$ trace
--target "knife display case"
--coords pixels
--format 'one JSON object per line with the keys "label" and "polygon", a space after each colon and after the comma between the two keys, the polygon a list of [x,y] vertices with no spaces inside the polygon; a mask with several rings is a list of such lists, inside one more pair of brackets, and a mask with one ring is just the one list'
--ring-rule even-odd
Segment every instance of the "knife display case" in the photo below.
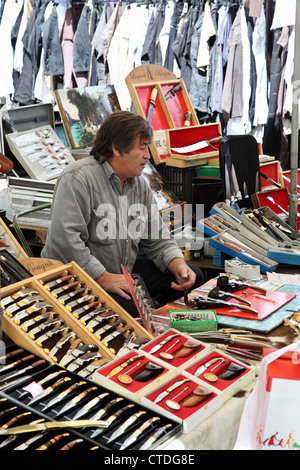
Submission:
{"label": "knife display case", "polygon": [[182,424],[182,431],[185,435],[223,406],[223,401],[222,393],[210,385],[195,379],[187,373],[184,372],[174,377],[162,386],[156,388],[142,398],[142,405],[152,408],[155,412],[163,414],[166,418],[171,418]]}
{"label": "knife display case", "polygon": [[200,124],[189,97],[188,93],[183,80],[178,78],[163,67],[148,64],[138,67],[127,76],[125,80],[132,99],[133,105],[136,113],[148,119],[152,126],[154,131],[153,143],[149,147],[155,164],[159,164],[165,162],[169,155],[167,143],[167,130],[187,126],[196,126]]}
{"label": "knife display case", "polygon": [[186,373],[191,375],[195,381],[206,384],[206,386],[210,385],[221,392],[223,397],[223,401],[226,402],[240,390],[244,388],[254,380],[255,376],[255,370],[252,368],[222,352],[214,350],[202,358],[186,369]]}
{"label": "knife display case", "polygon": [[[31,373],[27,376],[29,361],[21,363],[5,372],[2,365],[0,371],[0,446],[1,450],[114,450],[123,450],[153,449],[181,433],[181,425],[174,420],[129,400],[72,372],[42,360],[37,356],[31,355]],[[7,366],[28,356],[28,352],[11,343],[6,350]],[[15,374],[13,381],[7,382],[5,378],[12,374],[12,370]],[[20,433],[9,433],[20,426]]]}
{"label": "knife display case", "polygon": [[166,362],[174,367],[179,371],[184,369],[201,357],[209,352],[213,348],[209,345],[201,342],[184,333],[179,331],[175,329],[170,329],[156,338],[146,344],[140,348],[143,351]]}
{"label": "knife display case", "polygon": [[[58,267],[46,272],[3,288],[1,292],[1,303],[3,307],[3,330],[15,343],[44,358],[54,363],[64,363],[66,353],[73,351],[75,345],[92,345],[96,346],[96,351],[86,363],[93,372],[93,365],[98,368],[102,360],[106,362],[113,360],[124,345],[129,335],[133,335],[140,340],[147,341],[154,338],[74,262]],[[46,335],[45,341],[41,342],[41,335]]]}
{"label": "knife display case", "polygon": [[277,241],[259,225],[245,212],[238,213],[225,203],[217,203],[211,209],[210,216],[197,222],[197,229],[210,237],[209,245],[232,257],[237,257],[248,264],[259,265],[262,273],[277,270],[278,263],[268,258],[268,250],[270,246],[277,246]]}
{"label": "knife display case", "polygon": [[[272,211],[280,216],[282,220],[288,223],[289,213],[289,194],[287,188],[283,187],[284,188],[279,188],[262,191],[254,194],[251,197],[254,208],[264,207],[265,206],[269,207]],[[300,233],[300,213],[298,210],[297,215],[297,232]]]}
{"label": "knife display case", "polygon": [[139,350],[130,353],[114,360],[98,369],[93,375],[92,380],[114,391],[119,393],[135,402],[140,403],[143,396],[159,383],[163,383],[176,373],[175,367],[143,351]]}
{"label": "knife display case", "polygon": [[51,181],[56,180],[65,167],[70,163],[75,161],[71,153],[58,137],[56,133],[50,125],[40,127],[22,132],[14,132],[6,135],[6,139],[11,151],[31,178],[44,181]]}
{"label": "knife display case", "polygon": [[[220,123],[214,123],[190,127],[167,130],[167,142],[169,154],[170,156],[165,160],[166,165],[175,167],[184,168],[208,164],[211,158],[215,158],[219,156],[219,146],[222,134]],[[202,143],[203,147],[204,148],[184,151],[184,148]]]}

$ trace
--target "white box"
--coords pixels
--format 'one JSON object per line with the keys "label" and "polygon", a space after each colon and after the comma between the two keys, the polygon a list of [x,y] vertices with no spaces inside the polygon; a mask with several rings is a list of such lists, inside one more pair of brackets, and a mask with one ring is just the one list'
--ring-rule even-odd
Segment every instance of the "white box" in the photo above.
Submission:
{"label": "white box", "polygon": [[[153,411],[156,411],[162,415],[174,420],[182,424],[182,431],[185,435],[210,416],[223,405],[223,400],[222,393],[209,385],[193,380],[193,378],[184,372],[170,379],[169,381],[157,387],[142,398],[141,404]],[[172,399],[178,403],[183,399],[190,395],[192,391],[200,387],[201,389],[211,393],[211,396],[197,405],[190,407],[185,407],[181,404],[179,410],[173,410],[167,407],[167,401]],[[186,380],[186,382],[171,392],[168,397],[157,403],[154,403],[155,398],[162,392],[170,387],[174,384],[183,380]],[[184,391],[185,387],[189,387],[188,389]],[[197,395],[195,395],[195,400],[197,399]],[[199,395],[199,401],[201,399]]]}

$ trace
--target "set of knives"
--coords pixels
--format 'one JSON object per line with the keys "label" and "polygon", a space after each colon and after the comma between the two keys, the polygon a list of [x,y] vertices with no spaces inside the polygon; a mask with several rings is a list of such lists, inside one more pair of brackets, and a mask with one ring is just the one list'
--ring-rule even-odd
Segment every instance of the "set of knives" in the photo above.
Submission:
{"label": "set of knives", "polygon": [[82,340],[79,333],[75,332],[72,327],[61,314],[57,312],[54,305],[45,299],[35,287],[25,287],[16,290],[15,292],[1,299],[1,304],[5,316],[9,318],[11,322],[25,334],[37,350],[41,349],[43,352],[42,356],[46,357],[50,360],[87,377],[93,373],[96,369],[108,360],[99,349],[97,345],[92,343],[88,344]]}
{"label": "set of knives", "polygon": [[64,273],[43,284],[46,289],[69,311],[89,332],[93,334],[98,341],[100,341],[116,355],[129,341],[133,341],[135,337],[134,327],[128,324],[126,319],[117,312],[106,305],[106,301],[99,294],[94,292],[93,289],[87,286],[84,280],[80,279],[79,276],[66,270]]}
{"label": "set of knives", "polygon": [[[52,450],[151,449],[180,431],[180,426],[176,423],[102,387],[67,370],[55,365],[51,365],[45,360],[40,361],[38,357],[31,355],[33,363],[41,362],[30,370],[30,375],[25,373],[0,392],[0,449],[37,450]],[[0,368],[0,377],[5,373],[3,368],[12,365],[11,370],[15,370],[17,358],[23,359],[24,365],[27,352],[14,345],[5,355],[6,364]]]}

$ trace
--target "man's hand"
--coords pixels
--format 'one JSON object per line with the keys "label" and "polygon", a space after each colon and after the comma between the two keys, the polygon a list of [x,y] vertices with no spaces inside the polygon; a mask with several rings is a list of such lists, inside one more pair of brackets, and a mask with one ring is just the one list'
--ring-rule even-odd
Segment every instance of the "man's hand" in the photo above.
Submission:
{"label": "man's hand", "polygon": [[125,292],[130,292],[124,275],[120,274],[113,274],[105,271],[96,281],[104,290],[108,292],[117,294],[127,300],[131,300],[131,296]]}
{"label": "man's hand", "polygon": [[169,263],[168,268],[171,272],[175,275],[177,283],[172,281],[171,287],[176,290],[183,291],[190,288],[194,285],[196,278],[194,271],[192,271],[182,258],[175,258]]}

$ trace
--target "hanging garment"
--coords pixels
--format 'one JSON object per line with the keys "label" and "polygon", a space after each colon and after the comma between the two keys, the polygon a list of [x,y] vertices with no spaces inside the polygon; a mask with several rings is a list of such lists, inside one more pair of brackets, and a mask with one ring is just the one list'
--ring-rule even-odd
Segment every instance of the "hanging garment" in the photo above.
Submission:
{"label": "hanging garment", "polygon": [[31,14],[23,37],[24,52],[22,72],[14,93],[14,100],[22,105],[28,105],[35,102],[34,91],[35,82],[38,71],[41,54],[42,45],[41,32],[41,27],[44,21],[44,16],[46,8],[49,2],[48,0],[39,0],[36,5]]}
{"label": "hanging garment", "polygon": [[78,5],[74,5],[70,8],[66,10],[65,18],[64,23],[61,30],[61,45],[63,53],[64,63],[64,89],[72,88],[76,87],[76,83],[73,71],[73,52],[75,32],[84,6],[85,5],[79,4]]}
{"label": "hanging garment", "polygon": [[126,3],[118,2],[115,7],[113,12],[106,24],[102,32],[101,36],[102,44],[103,58],[104,68],[106,79],[106,84],[111,84],[107,59],[107,57],[111,41],[116,28],[119,22],[126,7]]}
{"label": "hanging garment", "polygon": [[[262,8],[261,14],[256,20],[253,32],[253,42],[252,46],[256,68],[257,82],[256,89],[255,108],[253,124],[254,127],[265,125],[267,121],[268,107],[267,86],[268,88],[267,77],[266,50],[266,20],[264,10]],[[261,143],[261,140],[256,139]]]}
{"label": "hanging garment", "polygon": [[[203,12],[200,16],[195,26],[191,44],[191,58],[192,70],[190,90],[190,97],[194,108],[197,112],[202,114],[202,119],[206,119],[212,117],[211,103],[210,99],[212,92],[213,81],[216,59],[216,32],[217,28],[216,13],[215,9],[211,12],[209,3],[206,3]],[[201,119],[201,115],[197,116]]]}
{"label": "hanging garment", "polygon": [[246,18],[245,14],[245,10],[242,6],[238,11],[234,22],[232,26],[229,38],[229,52],[227,68],[224,82],[224,86],[222,100],[222,108],[224,121],[227,122],[227,135],[242,134],[246,134],[250,132],[251,128],[251,124],[249,120],[249,103],[251,90],[250,83],[250,48]]}
{"label": "hanging garment", "polygon": [[222,98],[224,77],[224,73],[228,58],[228,48],[227,44],[228,38],[232,24],[232,16],[229,12],[229,7],[222,6],[219,11],[219,19],[217,37],[216,63],[215,70],[215,75],[213,80],[212,101],[212,111],[222,114],[222,109],[221,104]]}
{"label": "hanging garment", "polygon": [[176,63],[172,46],[176,38],[179,24],[184,5],[183,2],[178,1],[175,2],[173,14],[171,20],[170,30],[169,34],[168,43],[165,56],[164,67],[171,71],[175,73],[176,69]]}
{"label": "hanging garment", "polygon": [[151,19],[149,24],[142,50],[141,60],[142,64],[150,64],[163,65],[163,61],[159,37],[164,24],[165,18],[165,13],[166,7],[165,3],[159,3],[156,9],[155,13]]}
{"label": "hanging garment", "polygon": [[33,9],[31,2],[31,0],[24,0],[23,11],[22,18],[16,42],[14,54],[14,62],[13,66],[15,71],[20,74],[22,70],[23,64],[23,44],[22,39],[28,23],[31,14]]}
{"label": "hanging garment", "polygon": [[83,87],[95,85],[97,82],[97,78],[95,57],[92,51],[92,44],[91,44],[95,29],[96,14],[97,12],[94,6],[85,5],[80,17],[74,37],[73,56],[73,68],[77,87]]}
{"label": "hanging garment", "polygon": [[171,22],[174,10],[174,4],[173,0],[166,2],[165,15],[165,17],[163,26],[159,36],[159,41],[161,50],[162,60],[162,65],[165,63],[168,44],[171,25]]}
{"label": "hanging garment", "polygon": [[[41,27],[42,33],[42,46],[40,64],[39,70],[37,74],[34,89],[34,97],[40,101],[45,103],[49,103],[54,102],[53,90],[54,88],[53,80],[52,78],[48,80],[48,84],[46,86],[45,77],[45,52],[49,53],[48,54],[47,58],[51,60],[51,52],[55,53],[54,57],[52,56],[55,62],[61,58],[60,65],[60,73],[58,74],[63,74],[63,68],[62,53],[58,33],[57,15],[55,15],[56,9],[52,3],[49,3],[46,8],[44,17],[44,21]],[[43,42],[45,38],[44,31],[45,23],[47,27],[48,26],[54,25],[54,31],[49,27],[49,33],[54,33],[54,38],[56,38],[58,43],[58,47],[51,48],[48,43],[49,35],[47,38],[47,42]],[[49,74],[49,70],[47,70],[47,75],[56,75],[54,72]],[[49,23],[49,19],[53,19],[51,23]],[[48,65],[49,61],[47,59],[47,65]],[[52,16],[53,11],[54,15]]]}
{"label": "hanging garment", "polygon": [[265,128],[263,142],[263,150],[265,154],[274,156],[279,158],[280,140],[278,120],[276,117],[276,113],[278,98],[278,93],[281,76],[281,46],[277,43],[281,35],[281,28],[279,28],[274,31],[274,35],[272,51],[270,71],[269,88],[269,99],[267,123]]}
{"label": "hanging garment", "polygon": [[12,30],[23,7],[23,0],[6,0],[4,7],[3,14],[0,26],[0,35],[1,53],[0,57],[2,65],[0,77],[0,97],[8,96],[14,92],[13,71],[14,52],[11,40],[11,34]]}
{"label": "hanging garment", "polygon": [[193,6],[188,9],[186,16],[185,14],[184,20],[179,33],[176,38],[173,44],[173,49],[174,55],[179,67],[180,71],[180,77],[184,80],[187,91],[189,92],[190,88],[191,80],[192,69],[190,53],[191,46],[191,42],[192,34],[200,12],[199,6]]}
{"label": "hanging garment", "polygon": [[97,83],[98,85],[106,83],[104,63],[103,50],[102,42],[101,38],[101,34],[103,30],[114,10],[110,3],[106,2],[102,11],[101,16],[96,28],[94,35],[92,39],[92,46],[94,47],[96,55],[97,79]]}

